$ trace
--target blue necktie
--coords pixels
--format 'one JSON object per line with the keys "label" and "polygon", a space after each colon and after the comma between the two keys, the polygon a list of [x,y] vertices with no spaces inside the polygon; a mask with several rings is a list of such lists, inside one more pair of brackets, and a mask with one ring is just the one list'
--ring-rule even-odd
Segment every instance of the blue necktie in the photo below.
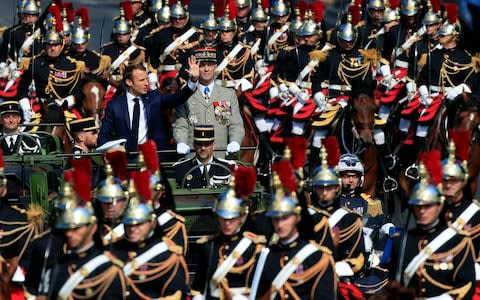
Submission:
{"label": "blue necktie", "polygon": [[209,99],[209,95],[210,91],[209,87],[205,87],[204,92],[204,96],[207,101]]}

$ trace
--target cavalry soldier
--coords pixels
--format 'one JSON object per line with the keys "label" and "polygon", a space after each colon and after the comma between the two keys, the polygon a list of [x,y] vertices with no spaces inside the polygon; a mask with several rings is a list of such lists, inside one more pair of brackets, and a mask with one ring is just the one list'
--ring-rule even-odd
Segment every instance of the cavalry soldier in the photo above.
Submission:
{"label": "cavalry soldier", "polygon": [[269,17],[263,8],[260,0],[258,0],[256,6],[252,10],[250,19],[252,24],[252,30],[248,30],[245,34],[240,40],[245,44],[251,47],[252,56],[257,60],[263,58],[267,35],[267,28]]}
{"label": "cavalry soldier", "polygon": [[109,70],[112,76],[113,84],[118,86],[118,82],[122,80],[125,67],[129,65],[140,64],[145,63],[145,49],[142,47],[137,45],[131,41],[132,28],[131,25],[132,12],[128,2],[121,2],[120,17],[115,21],[112,32],[113,36],[113,41],[102,45],[102,49],[101,54],[109,57],[112,63]]}
{"label": "cavalry soldier", "polygon": [[[473,200],[465,188],[468,181],[468,172],[467,163],[468,155],[465,151],[468,147],[469,141],[468,137],[458,132],[452,131],[452,140],[449,145],[449,154],[448,158],[442,161],[442,168],[443,178],[442,185],[445,198],[445,205],[440,217],[441,221],[446,221],[447,226],[451,226],[458,220],[463,219],[463,230],[469,233],[475,249],[476,263],[476,278],[478,287],[480,271],[479,267],[480,259],[480,205],[478,200]],[[465,217],[466,213],[470,215],[470,218]],[[455,151],[458,146],[459,151]]]}
{"label": "cavalry soldier", "polygon": [[322,168],[317,170],[313,175],[314,194],[313,192],[314,205],[326,212],[329,218],[328,223],[332,231],[334,247],[335,251],[333,251],[335,260],[337,263],[337,274],[342,277],[357,274],[363,269],[365,261],[364,252],[365,252],[363,235],[362,230],[363,229],[361,216],[340,203],[339,195],[342,184],[335,170]]}
{"label": "cavalry soldier", "polygon": [[259,284],[257,296],[261,299],[284,299],[288,298],[301,299],[336,299],[336,288],[337,282],[335,274],[334,260],[332,256],[332,251],[311,241],[305,240],[298,231],[297,225],[300,221],[300,214],[301,208],[294,192],[285,195],[279,175],[274,174],[273,182],[275,189],[273,201],[267,211],[267,216],[271,219],[277,239],[271,246],[264,266],[257,265],[257,269],[261,268],[262,273]]}
{"label": "cavalry soldier", "polygon": [[8,29],[3,33],[2,42],[0,46],[0,62],[5,62],[8,60],[12,62],[18,62],[20,57],[30,57],[40,52],[41,47],[32,47],[34,40],[40,37],[40,28],[38,23],[38,19],[40,12],[40,8],[35,0],[30,0],[26,1],[21,1],[21,7],[19,11],[21,20],[21,23]]}
{"label": "cavalry soldier", "polygon": [[62,23],[56,6],[52,6],[51,9],[56,18],[54,26],[46,33],[44,38],[45,52],[33,58],[24,73],[20,81],[17,95],[20,100],[19,102],[24,114],[24,122],[28,123],[30,121],[32,110],[29,100],[29,87],[33,79],[35,83],[35,90],[39,99],[48,103],[55,103],[61,107],[66,108],[71,108],[77,100],[81,99],[81,85],[85,64],[70,57],[63,54],[64,41],[61,27]]}
{"label": "cavalry soldier", "polygon": [[46,271],[42,285],[42,293],[48,299],[83,299],[87,298],[108,299],[126,299],[126,285],[120,262],[110,252],[104,252],[103,247],[96,242],[97,224],[93,209],[89,202],[83,203],[73,191],[67,191],[69,183],[65,183],[63,199],[65,204],[65,209],[56,217],[55,228],[63,231],[66,245],[64,257],[52,267]]}
{"label": "cavalry soldier", "polygon": [[128,0],[131,4],[133,18],[132,21],[132,32],[131,39],[135,44],[143,46],[145,45],[143,44],[145,36],[149,34],[154,27],[153,21],[149,15],[145,10],[146,2],[145,0]]}
{"label": "cavalry soldier", "polygon": [[377,37],[377,33],[381,30],[382,26],[381,20],[382,21],[385,10],[385,3],[381,0],[368,0],[366,4],[366,15],[364,20],[358,23],[359,41],[359,48],[362,49],[370,49],[368,48],[382,49],[383,44],[381,39]]}
{"label": "cavalry soldier", "polygon": [[104,74],[111,62],[111,58],[105,55],[101,55],[94,51],[88,49],[88,44],[90,37],[89,29],[90,25],[87,8],[81,7],[75,13],[78,17],[78,23],[74,26],[72,36],[72,48],[69,54],[74,59],[85,62],[85,77],[89,80],[97,80]]}
{"label": "cavalry soldier", "polygon": [[88,153],[96,147],[98,135],[98,128],[93,117],[89,117],[80,119],[69,122],[69,129],[74,139],[74,143],[72,151],[73,154],[84,154]]}
{"label": "cavalry soldier", "polygon": [[[177,162],[173,165],[175,172],[178,186],[180,187],[199,188],[229,183],[230,177],[230,168],[234,163],[214,156],[215,142],[214,126],[210,125],[196,125],[193,130],[193,144],[195,155],[191,158]],[[193,168],[199,166],[195,169]]]}
{"label": "cavalry soldier", "polygon": [[230,19],[229,15],[228,6],[225,13],[225,14],[219,21],[219,42],[217,46],[217,68],[215,72],[217,76],[216,84],[229,88],[234,88],[239,91],[245,91],[252,88],[251,80],[253,80],[254,70],[254,62],[251,53],[251,48],[238,40],[237,33],[238,28],[236,22]]}
{"label": "cavalry soldier", "polygon": [[184,299],[188,290],[189,274],[181,246],[176,245],[173,241],[165,237],[158,237],[154,233],[157,222],[151,203],[148,199],[151,195],[149,188],[150,173],[146,171],[141,171],[132,173],[137,191],[147,191],[147,193],[136,192],[131,178],[129,193],[129,203],[122,217],[122,223],[125,233],[122,239],[114,244],[112,252],[119,259],[124,262],[123,271],[127,279],[128,288],[127,299]]}
{"label": "cavalry soldier", "polygon": [[[170,77],[174,77],[183,65],[187,66],[187,59],[188,55],[187,50],[196,47],[200,36],[195,27],[191,25],[188,7],[182,5],[181,1],[179,0],[170,8],[170,16],[171,26],[167,27],[162,30],[155,32],[146,45],[148,56],[148,61],[152,68],[158,70],[160,75],[167,72],[172,72]],[[184,74],[180,74],[182,79],[187,81],[188,77],[186,71]]]}
{"label": "cavalry soldier", "polygon": [[400,249],[399,255],[395,265],[397,269],[397,280],[401,278],[401,284],[406,287],[410,287],[415,289],[417,297],[442,297],[446,299],[472,299],[475,281],[474,257],[472,241],[463,230],[463,221],[456,222],[447,228],[439,221],[439,216],[442,209],[444,200],[436,186],[428,181],[424,165],[420,163],[420,181],[414,188],[409,201],[416,219],[417,226],[404,234],[403,239],[393,251]]}
{"label": "cavalry soldier", "polygon": [[265,237],[261,235],[256,235],[243,229],[249,210],[247,201],[240,194],[236,193],[235,185],[244,185],[253,178],[233,178],[229,186],[220,196],[214,207],[215,216],[219,225],[220,233],[199,239],[197,243],[201,248],[200,260],[195,279],[192,285],[192,294],[198,297],[201,293],[207,299],[234,299],[239,296],[248,297],[253,277],[253,273],[258,256],[266,241]]}
{"label": "cavalry soldier", "polygon": [[202,33],[198,47],[198,48],[207,47],[211,47],[215,48],[217,44],[218,28],[218,23],[215,17],[215,7],[213,3],[212,3],[208,17],[206,17],[200,25],[200,29],[202,30]]}
{"label": "cavalry soldier", "polygon": [[290,27],[290,23],[288,22],[290,17],[290,9],[288,5],[284,0],[278,0],[273,3],[270,11],[271,23],[267,30],[268,30],[267,47],[266,52],[267,56],[266,59],[270,62],[275,61],[277,55],[280,50],[294,43],[290,40],[288,31]]}
{"label": "cavalry soldier", "polygon": [[5,101],[0,104],[0,115],[2,126],[2,131],[0,135],[1,140],[0,145],[4,155],[35,153],[39,153],[41,148],[40,142],[37,136],[21,133],[22,129],[20,129],[22,113],[18,101]]}
{"label": "cavalry soldier", "polygon": [[251,0],[235,0],[236,14],[236,18],[235,20],[238,28],[237,37],[241,41],[245,35],[250,29],[251,24],[250,19],[251,8],[252,6]]}
{"label": "cavalry soldier", "polygon": [[69,55],[71,49],[72,43],[71,45],[71,40],[73,29],[74,17],[75,19],[73,4],[71,3],[62,3],[61,10],[62,22],[63,26],[64,46],[63,52],[65,55]]}

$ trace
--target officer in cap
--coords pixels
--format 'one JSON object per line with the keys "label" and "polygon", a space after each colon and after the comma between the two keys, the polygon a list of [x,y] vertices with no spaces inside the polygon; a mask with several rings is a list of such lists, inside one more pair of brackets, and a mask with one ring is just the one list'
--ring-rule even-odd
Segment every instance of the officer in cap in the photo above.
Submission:
{"label": "officer in cap", "polygon": [[89,153],[92,149],[96,147],[98,135],[98,128],[93,117],[85,118],[69,122],[70,131],[74,139],[74,145],[71,153],[78,154],[82,154]]}
{"label": "officer in cap", "polygon": [[229,187],[221,193],[220,197],[215,204],[214,211],[219,230],[218,234],[203,237],[196,242],[201,252],[198,269],[192,287],[192,294],[197,297],[201,294],[206,299],[214,299],[233,298],[241,296],[247,297],[250,291],[255,263],[262,248],[266,241],[265,237],[244,230],[243,225],[247,218],[249,211],[248,203],[241,195],[237,194],[235,186],[244,184],[253,178],[232,178]]}
{"label": "officer in cap", "polygon": [[0,62],[5,62],[8,60],[16,62],[20,56],[30,57],[40,52],[42,47],[40,45],[26,48],[23,46],[26,46],[25,41],[34,34],[37,29],[39,30],[38,18],[40,13],[40,8],[35,0],[18,1],[21,5],[19,11],[20,24],[17,24],[4,31],[2,39],[2,43],[0,46]]}
{"label": "officer in cap", "polygon": [[117,259],[111,253],[103,251],[103,246],[96,243],[97,221],[90,203],[80,199],[74,192],[65,190],[70,188],[69,183],[65,183],[63,196],[65,205],[65,209],[58,215],[55,224],[55,228],[62,231],[65,238],[66,251],[63,259],[46,272],[42,286],[44,295],[48,295],[48,299],[90,298],[106,297],[110,299],[123,299],[126,292],[122,269]]}
{"label": "officer in cap", "polygon": [[278,241],[269,247],[270,252],[267,256],[259,284],[257,296],[272,299],[294,298],[305,299],[335,299],[336,280],[334,262],[331,250],[312,241],[307,241],[300,235],[297,226],[301,219],[300,214],[301,208],[294,192],[289,193],[285,192],[279,175],[274,173],[273,180],[275,192],[272,202],[267,211],[267,215],[271,220]]}
{"label": "officer in cap", "polygon": [[[463,222],[454,224],[454,228],[446,229],[439,218],[443,205],[444,198],[434,182],[429,183],[429,178],[424,165],[420,163],[420,181],[414,188],[409,200],[416,222],[416,227],[408,231],[405,235],[406,240],[394,247],[394,251],[400,249],[399,255],[392,255],[399,258],[396,262],[397,272],[397,277],[401,279],[401,284],[406,287],[415,288],[417,298],[442,297],[446,299],[471,299],[474,291],[474,282],[475,278],[473,245],[470,238],[463,232]],[[398,261],[403,261],[403,265],[398,265]],[[432,179],[439,176],[432,174]]]}
{"label": "officer in cap", "polygon": [[63,54],[63,47],[64,43],[62,29],[62,23],[60,13],[57,6],[50,6],[51,12],[56,18],[53,25],[49,31],[47,31],[44,37],[45,53],[35,56],[31,61],[21,79],[18,88],[18,95],[20,105],[23,111],[24,122],[30,122],[32,111],[28,97],[29,93],[29,87],[34,77],[35,87],[38,98],[43,99],[49,103],[56,104],[63,108],[70,108],[82,97],[81,88],[81,80],[85,68],[85,64],[70,57]]}
{"label": "officer in cap", "polygon": [[218,158],[214,156],[215,144],[215,137],[214,126],[210,125],[196,125],[193,130],[193,145],[195,153],[195,156],[185,160],[180,161],[174,164],[174,168],[178,187],[200,188],[220,184],[227,184],[230,179],[230,173],[229,169],[233,162],[224,159]]}
{"label": "officer in cap", "polygon": [[112,79],[111,83],[118,85],[123,78],[123,73],[127,65],[142,64],[145,62],[145,49],[131,41],[132,27],[131,23],[133,15],[132,11],[132,7],[129,2],[121,2],[120,13],[119,18],[115,20],[112,32],[112,41],[101,46],[101,54],[110,57],[112,64],[109,69],[112,76],[111,79]]}
{"label": "officer in cap", "polygon": [[24,133],[20,134],[21,130],[20,126],[21,122],[22,114],[19,103],[16,101],[5,101],[0,104],[0,115],[2,126],[1,140],[0,144],[4,155],[35,153],[39,153],[41,146],[37,136]]}
{"label": "officer in cap", "polygon": [[464,213],[477,210],[469,220],[464,219],[465,223],[465,231],[469,232],[475,249],[477,281],[479,281],[478,277],[480,269],[477,269],[480,261],[480,235],[476,234],[480,226],[480,213],[478,200],[472,199],[468,184],[468,169],[467,162],[468,156],[460,151],[456,151],[456,148],[468,149],[470,143],[469,139],[454,131],[451,136],[456,138],[449,142],[448,157],[442,161],[442,171],[443,177],[442,184],[445,201],[444,208],[440,217],[441,220],[445,220],[448,226],[452,226],[461,216]]}
{"label": "officer in cap", "polygon": [[182,247],[177,245],[167,237],[159,237],[153,233],[158,222],[149,198],[149,193],[139,193],[149,189],[149,171],[140,172],[131,173],[134,180],[130,179],[129,196],[130,200],[126,209],[122,216],[121,221],[125,233],[122,239],[113,245],[113,252],[116,257],[125,263],[123,267],[124,274],[128,277],[128,299],[184,299],[187,293],[187,284],[189,280],[189,275],[185,260],[182,254]]}

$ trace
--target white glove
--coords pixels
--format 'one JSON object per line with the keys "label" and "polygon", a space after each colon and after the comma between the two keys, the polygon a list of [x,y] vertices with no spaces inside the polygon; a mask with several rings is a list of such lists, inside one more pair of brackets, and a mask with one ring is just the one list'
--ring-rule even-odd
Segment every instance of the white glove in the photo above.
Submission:
{"label": "white glove", "polygon": [[314,102],[317,106],[317,108],[321,111],[319,112],[324,112],[327,108],[327,103],[325,95],[321,92],[317,92],[314,96]]}
{"label": "white glove", "polygon": [[270,99],[275,98],[279,95],[279,89],[276,87],[272,87],[269,89],[269,93]]}
{"label": "white glove", "polygon": [[348,263],[342,260],[335,263],[335,268],[336,272],[339,277],[344,277],[353,276],[354,274],[353,270],[352,269]]}
{"label": "white glove", "polygon": [[56,99],[55,101],[61,108],[66,102],[67,108],[72,108],[75,103],[75,99],[73,95],[70,95],[62,99]]}
{"label": "white glove", "polygon": [[32,117],[33,113],[32,109],[30,105],[30,102],[28,98],[22,98],[19,102],[19,104],[23,112],[24,123],[29,123]]}
{"label": "white glove", "polygon": [[186,154],[190,153],[190,148],[187,144],[183,143],[178,143],[177,146],[177,153],[180,154]]}
{"label": "white glove", "polygon": [[445,293],[438,296],[424,298],[427,300],[453,300],[454,298],[448,294]]}
{"label": "white glove", "polygon": [[232,298],[232,300],[248,300],[248,298],[246,296],[242,295],[234,295]]}
{"label": "white glove", "polygon": [[428,107],[432,102],[433,101],[429,94],[427,87],[424,85],[423,85],[419,87],[420,101],[420,102],[423,106]]}
{"label": "white glove", "polygon": [[230,142],[227,146],[227,153],[234,153],[239,151],[240,150],[240,146],[238,142],[234,141],[232,142]]}
{"label": "white glove", "polygon": [[460,94],[456,88],[452,87],[449,87],[445,88],[445,98],[450,101],[452,101],[456,99],[459,94]]}
{"label": "white glove", "polygon": [[192,299],[193,300],[205,300],[205,296],[202,294],[197,294],[199,295],[195,295]]}
{"label": "white glove", "polygon": [[243,92],[249,90],[253,88],[253,86],[251,82],[244,78],[241,79],[241,80],[236,83],[235,88],[236,90],[240,89]]}
{"label": "white glove", "polygon": [[152,72],[148,74],[149,86],[150,90],[154,90],[157,89],[158,81],[158,76],[157,74]]}

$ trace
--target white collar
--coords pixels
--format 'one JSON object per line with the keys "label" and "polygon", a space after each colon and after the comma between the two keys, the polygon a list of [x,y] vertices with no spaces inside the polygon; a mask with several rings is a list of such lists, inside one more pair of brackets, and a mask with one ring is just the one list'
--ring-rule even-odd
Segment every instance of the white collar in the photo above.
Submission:
{"label": "white collar", "polygon": [[202,163],[196,156],[195,158],[196,160],[199,165],[203,165],[208,164],[213,162],[213,154],[212,156],[206,163]]}
{"label": "white collar", "polygon": [[140,96],[136,96],[127,91],[126,94],[127,101],[133,101],[134,98],[142,99],[142,97]]}
{"label": "white collar", "polygon": [[199,83],[198,84],[198,88],[199,88],[201,93],[203,94],[206,87],[210,88],[209,89],[209,93],[211,94],[214,87],[214,83],[213,81],[208,85],[206,86]]}

